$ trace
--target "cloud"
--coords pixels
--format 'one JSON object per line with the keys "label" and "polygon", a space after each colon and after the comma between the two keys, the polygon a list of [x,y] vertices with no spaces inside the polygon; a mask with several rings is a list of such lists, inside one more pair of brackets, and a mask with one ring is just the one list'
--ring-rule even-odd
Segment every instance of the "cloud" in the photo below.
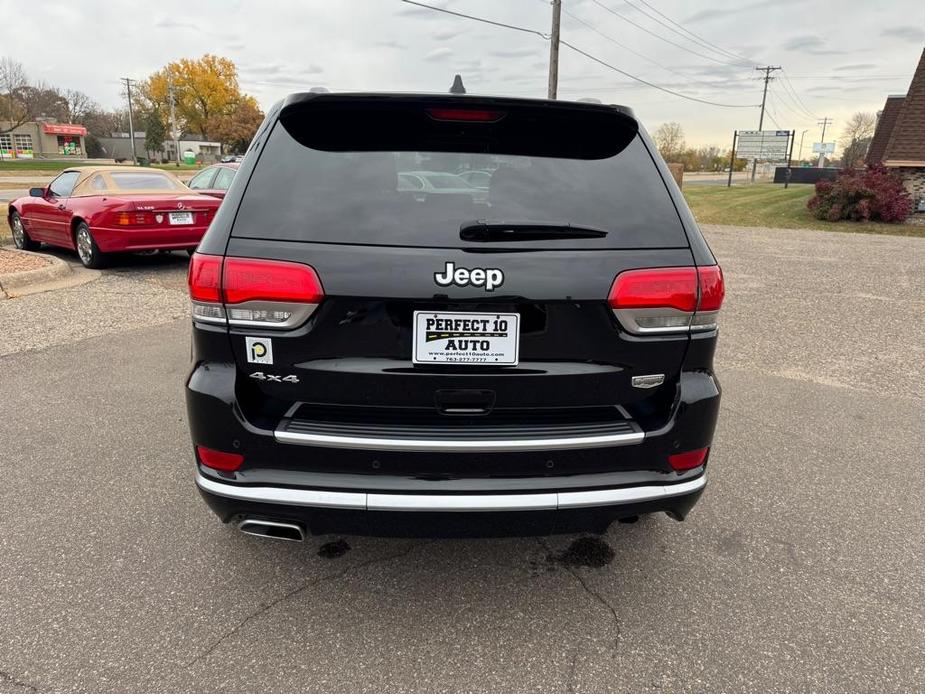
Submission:
{"label": "cloud", "polygon": [[162,18],[155,22],[154,26],[158,28],[171,29],[188,29],[198,31],[202,28],[192,22],[188,22],[180,21],[168,18]]}
{"label": "cloud", "polygon": [[746,4],[742,4],[737,7],[730,9],[707,9],[696,12],[685,19],[684,22],[698,22],[721,18],[744,12],[761,9],[770,6],[780,6],[786,4],[792,4],[796,2],[801,2],[804,0],[756,0],[758,1]]}
{"label": "cloud", "polygon": [[432,62],[442,61],[450,57],[453,53],[451,49],[444,47],[438,48],[431,51],[425,55],[424,60]]}
{"label": "cloud", "polygon": [[912,42],[920,42],[925,41],[925,30],[916,27],[905,25],[886,28],[881,32],[881,36],[899,39]]}
{"label": "cloud", "polygon": [[432,34],[432,38],[442,41],[451,39],[463,33],[461,29],[457,29],[448,27],[443,27],[445,28],[439,29]]}
{"label": "cloud", "polygon": [[798,51],[815,55],[841,54],[846,51],[830,49],[826,48],[827,44],[822,38],[814,35],[803,35],[794,37],[783,42],[782,46],[785,50],[794,51]]}
{"label": "cloud", "polygon": [[493,56],[493,57],[506,58],[531,57],[539,54],[541,52],[536,48],[522,48],[520,49],[506,49],[489,51],[489,55]]}
{"label": "cloud", "polygon": [[856,64],[851,64],[837,67],[833,68],[833,72],[853,71],[866,70],[872,69],[877,67],[877,65],[872,63],[858,63]]}

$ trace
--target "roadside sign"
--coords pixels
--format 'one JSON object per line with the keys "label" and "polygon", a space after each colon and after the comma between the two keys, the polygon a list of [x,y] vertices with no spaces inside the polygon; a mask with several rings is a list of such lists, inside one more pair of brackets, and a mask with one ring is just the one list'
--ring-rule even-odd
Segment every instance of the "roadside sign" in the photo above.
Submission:
{"label": "roadside sign", "polygon": [[830,154],[834,153],[836,144],[837,143],[832,142],[828,143],[814,143],[812,151],[815,153]]}
{"label": "roadside sign", "polygon": [[747,131],[738,131],[738,145],[736,151],[736,156],[745,159],[763,161],[785,161],[788,157],[788,149],[790,130]]}

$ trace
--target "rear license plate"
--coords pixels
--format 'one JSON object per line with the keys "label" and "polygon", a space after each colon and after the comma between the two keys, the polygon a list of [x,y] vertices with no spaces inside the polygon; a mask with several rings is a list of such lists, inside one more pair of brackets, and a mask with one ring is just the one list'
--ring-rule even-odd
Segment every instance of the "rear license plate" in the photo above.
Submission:
{"label": "rear license plate", "polygon": [[170,225],[193,225],[193,212],[171,212],[168,217]]}
{"label": "rear license plate", "polygon": [[452,313],[416,311],[414,315],[413,346],[413,364],[450,364],[517,365],[519,354],[519,314],[505,313]]}

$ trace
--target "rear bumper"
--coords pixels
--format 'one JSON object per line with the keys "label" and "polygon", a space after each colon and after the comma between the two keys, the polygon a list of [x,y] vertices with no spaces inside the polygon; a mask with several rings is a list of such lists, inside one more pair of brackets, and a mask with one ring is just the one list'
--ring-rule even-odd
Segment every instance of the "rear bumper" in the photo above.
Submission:
{"label": "rear bumper", "polygon": [[197,474],[196,481],[198,487],[207,493],[240,501],[276,505],[344,509],[368,511],[453,512],[552,511],[566,509],[627,505],[661,501],[702,491],[706,484],[705,474],[691,480],[663,485],[643,485],[619,488],[537,493],[431,494],[425,493],[411,494],[335,491],[319,489],[299,489],[264,486],[247,486],[228,484]]}
{"label": "rear bumper", "polygon": [[604,532],[612,522],[651,513],[666,512],[676,520],[683,520],[700,498],[706,483],[706,476],[671,485],[634,487],[541,495],[525,494],[492,494],[452,497],[446,495],[346,494],[339,498],[320,490],[228,486],[197,474],[197,486],[208,506],[223,522],[236,524],[245,519],[259,519],[297,524],[312,534],[343,533],[368,536],[409,537],[483,537],[547,535],[563,533]]}
{"label": "rear bumper", "polygon": [[94,238],[101,251],[108,253],[163,249],[182,249],[195,248],[199,243],[207,228],[200,226],[195,227],[178,226],[153,229],[120,229],[101,227],[92,227],[91,230]]}

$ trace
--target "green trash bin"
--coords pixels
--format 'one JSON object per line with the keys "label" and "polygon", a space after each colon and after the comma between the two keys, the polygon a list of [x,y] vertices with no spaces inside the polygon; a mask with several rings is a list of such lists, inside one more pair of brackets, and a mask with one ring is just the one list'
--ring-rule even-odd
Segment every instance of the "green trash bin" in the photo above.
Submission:
{"label": "green trash bin", "polygon": [[137,160],[139,166],[145,167],[149,167],[150,165],[150,161],[148,158],[142,157],[138,157]]}
{"label": "green trash bin", "polygon": [[188,165],[196,165],[196,158],[195,153],[191,150],[185,150],[183,153],[183,162]]}

